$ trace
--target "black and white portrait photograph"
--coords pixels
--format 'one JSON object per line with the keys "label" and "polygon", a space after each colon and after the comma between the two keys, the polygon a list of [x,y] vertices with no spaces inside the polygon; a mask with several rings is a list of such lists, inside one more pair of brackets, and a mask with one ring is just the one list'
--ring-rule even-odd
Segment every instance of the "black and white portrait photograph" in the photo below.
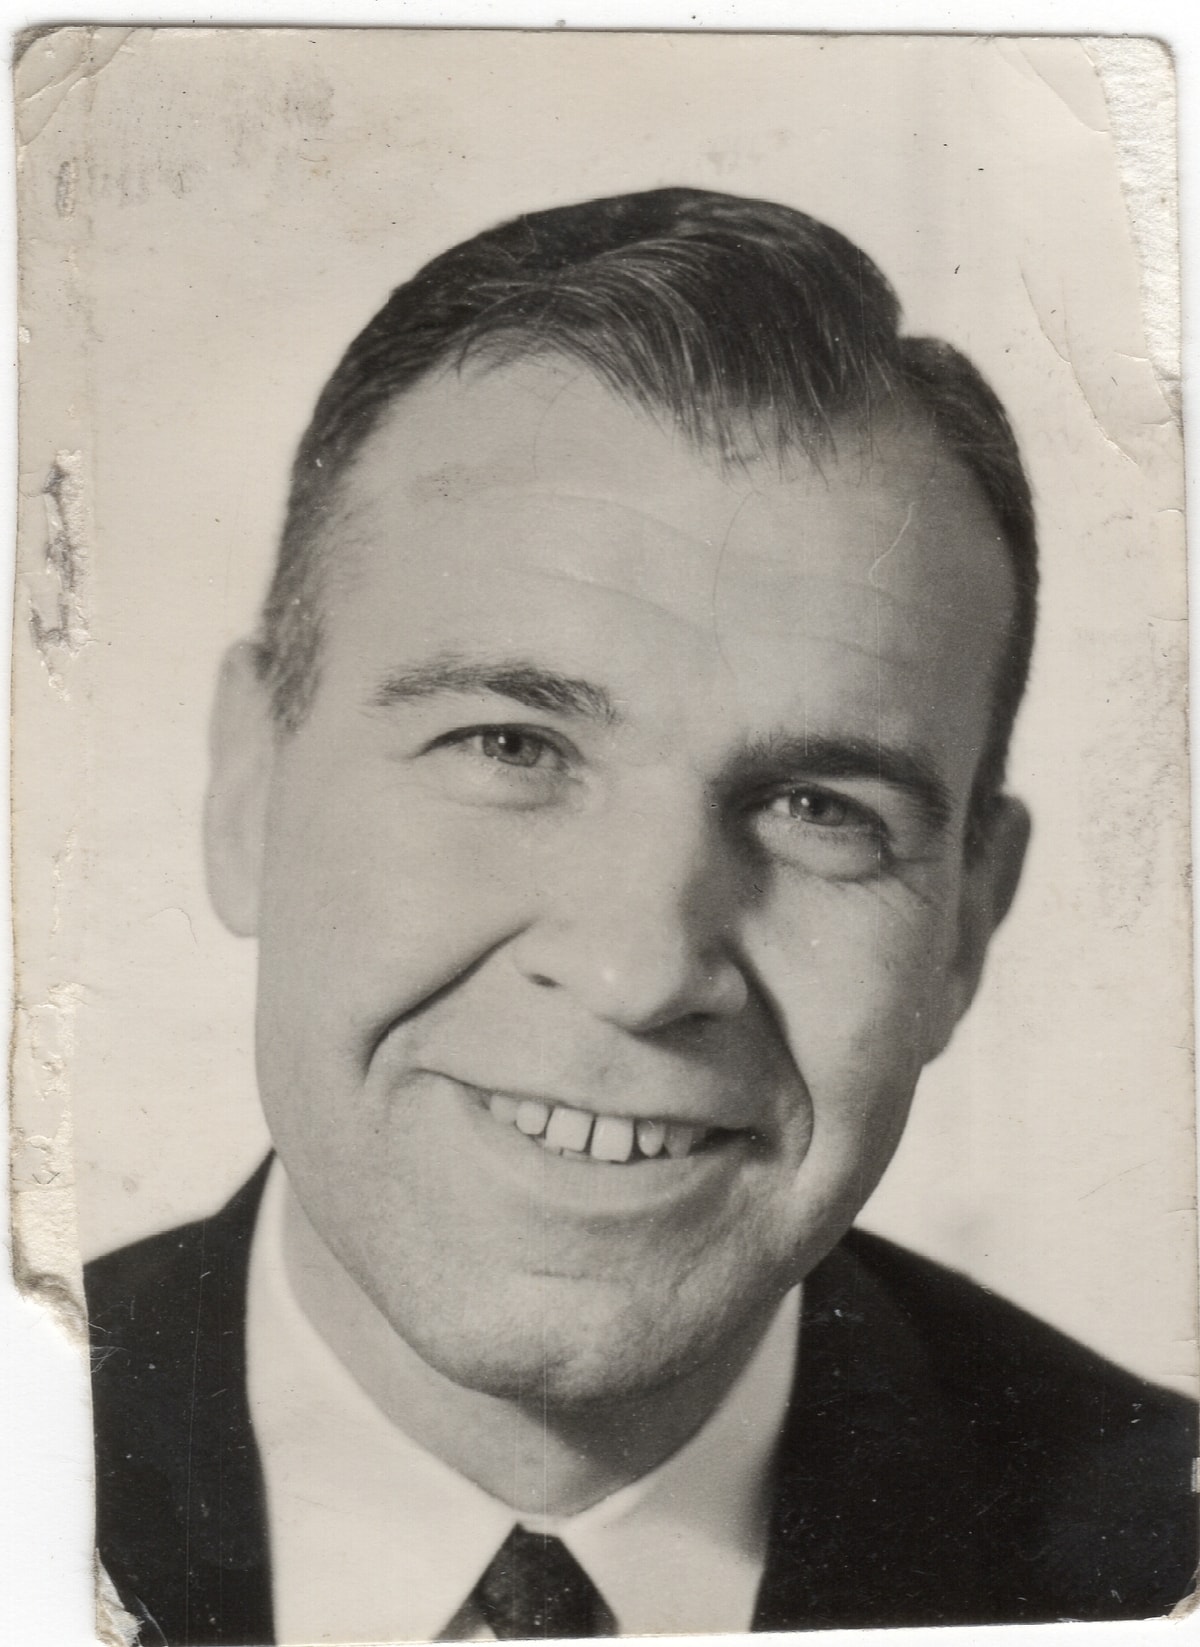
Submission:
{"label": "black and white portrait photograph", "polygon": [[12,1251],[16,1283],[77,1357],[98,1641],[156,1647],[438,1642],[940,1629],[952,1644],[999,1626],[1112,1626],[1111,1641],[1180,1640],[1196,1581],[1196,1269],[1187,609],[1173,58],[1153,37],[518,29],[117,26],[48,27],[16,44],[21,399],[13,621]]}

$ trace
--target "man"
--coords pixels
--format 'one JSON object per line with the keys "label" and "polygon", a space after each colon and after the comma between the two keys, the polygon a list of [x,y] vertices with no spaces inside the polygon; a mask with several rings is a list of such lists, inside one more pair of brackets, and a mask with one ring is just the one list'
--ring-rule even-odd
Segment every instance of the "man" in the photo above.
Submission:
{"label": "man", "polygon": [[849,1227],[895,1150],[921,1068],[948,1043],[1016,886],[1029,825],[1003,786],[1006,747],[1030,658],[1037,574],[1030,494],[1004,411],[968,362],[943,343],[902,337],[894,294],[866,257],[832,229],[772,204],[673,188],[531,215],[450,250],[398,290],[337,366],[299,450],[278,564],[257,640],[228,656],[219,689],[207,827],[210,888],[224,922],[259,943],[258,1073],[277,1155],[221,1214],[92,1265],[100,1559],[147,1641],[381,1640],[1133,1617],[1166,1611],[1189,1590],[1195,1558],[1190,1410],[959,1279]]}

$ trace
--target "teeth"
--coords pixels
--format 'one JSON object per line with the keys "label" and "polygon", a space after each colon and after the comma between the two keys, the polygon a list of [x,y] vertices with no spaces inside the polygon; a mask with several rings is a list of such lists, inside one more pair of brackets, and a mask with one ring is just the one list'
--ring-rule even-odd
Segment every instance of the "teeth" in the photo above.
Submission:
{"label": "teeth", "polygon": [[689,1125],[671,1123],[666,1127],[665,1144],[667,1152],[672,1158],[684,1158],[691,1152],[699,1129]]}
{"label": "teeth", "polygon": [[636,1155],[651,1160],[664,1152],[673,1159],[687,1158],[707,1135],[708,1129],[691,1125],[595,1114],[566,1106],[552,1106],[535,1099],[518,1099],[499,1093],[491,1095],[487,1103],[490,1113],[500,1124],[511,1125],[552,1152],[573,1160],[594,1160],[609,1163],[625,1163]]}
{"label": "teeth", "polygon": [[591,1151],[593,1158],[613,1162],[626,1162],[633,1151],[634,1137],[634,1124],[628,1118],[609,1116],[597,1116],[592,1134]]}
{"label": "teeth", "polygon": [[531,1099],[523,1099],[518,1106],[515,1119],[518,1130],[531,1137],[540,1136],[545,1130],[549,1119],[550,1111],[547,1105],[539,1101]]}
{"label": "teeth", "polygon": [[586,1112],[563,1107],[556,1107],[551,1114],[545,1133],[545,1144],[554,1149],[581,1153],[586,1151],[593,1128],[594,1116]]}
{"label": "teeth", "polygon": [[636,1125],[637,1144],[643,1156],[650,1157],[657,1156],[663,1149],[667,1130],[663,1123],[653,1121],[639,1120]]}

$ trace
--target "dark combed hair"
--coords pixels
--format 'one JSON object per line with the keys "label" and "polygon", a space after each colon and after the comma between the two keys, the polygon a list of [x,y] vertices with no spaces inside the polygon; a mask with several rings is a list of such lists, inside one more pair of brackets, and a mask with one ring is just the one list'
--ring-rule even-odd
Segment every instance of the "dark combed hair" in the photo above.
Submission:
{"label": "dark combed hair", "polygon": [[350,346],[322,393],[296,456],[278,561],[263,613],[256,658],[281,727],[298,727],[317,687],[322,616],[322,572],[341,481],[388,406],[436,369],[460,369],[468,359],[495,365],[544,356],[576,361],[629,401],[670,422],[701,449],[735,457],[749,442],[761,454],[801,452],[818,461],[840,425],[866,426],[889,409],[926,420],[943,446],[973,474],[997,521],[1010,555],[1016,594],[986,745],[980,753],[972,812],[978,827],[1001,789],[1011,729],[1028,674],[1036,610],[1037,560],[1033,503],[1013,432],[998,399],[968,359],[943,341],[900,335],[900,306],[889,283],[869,258],[843,235],[805,214],[782,205],[689,188],[668,188],[565,206],[518,217],[445,252],[400,286]]}

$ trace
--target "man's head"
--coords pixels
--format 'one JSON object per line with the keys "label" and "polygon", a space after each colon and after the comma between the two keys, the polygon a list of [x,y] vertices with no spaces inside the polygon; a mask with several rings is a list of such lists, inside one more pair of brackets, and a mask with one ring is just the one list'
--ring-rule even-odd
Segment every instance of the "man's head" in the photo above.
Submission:
{"label": "man's head", "polygon": [[323,394],[297,460],[281,556],[257,647],[228,663],[217,721],[209,858],[217,905],[232,927],[260,938],[259,1069],[264,1108],[296,1194],[320,1240],[404,1339],[438,1371],[475,1389],[574,1404],[645,1391],[753,1332],[776,1298],[841,1236],[891,1158],[921,1067],[942,1048],[974,991],[987,943],[1013,892],[1025,831],[1023,812],[1001,795],[1005,748],[1028,663],[1034,603],[1033,511],[1013,439],[997,402],[966,361],[940,343],[900,338],[895,298],[871,262],[835,232],[780,206],[674,189],[527,217],[450,251],[401,288],[353,345]]}

